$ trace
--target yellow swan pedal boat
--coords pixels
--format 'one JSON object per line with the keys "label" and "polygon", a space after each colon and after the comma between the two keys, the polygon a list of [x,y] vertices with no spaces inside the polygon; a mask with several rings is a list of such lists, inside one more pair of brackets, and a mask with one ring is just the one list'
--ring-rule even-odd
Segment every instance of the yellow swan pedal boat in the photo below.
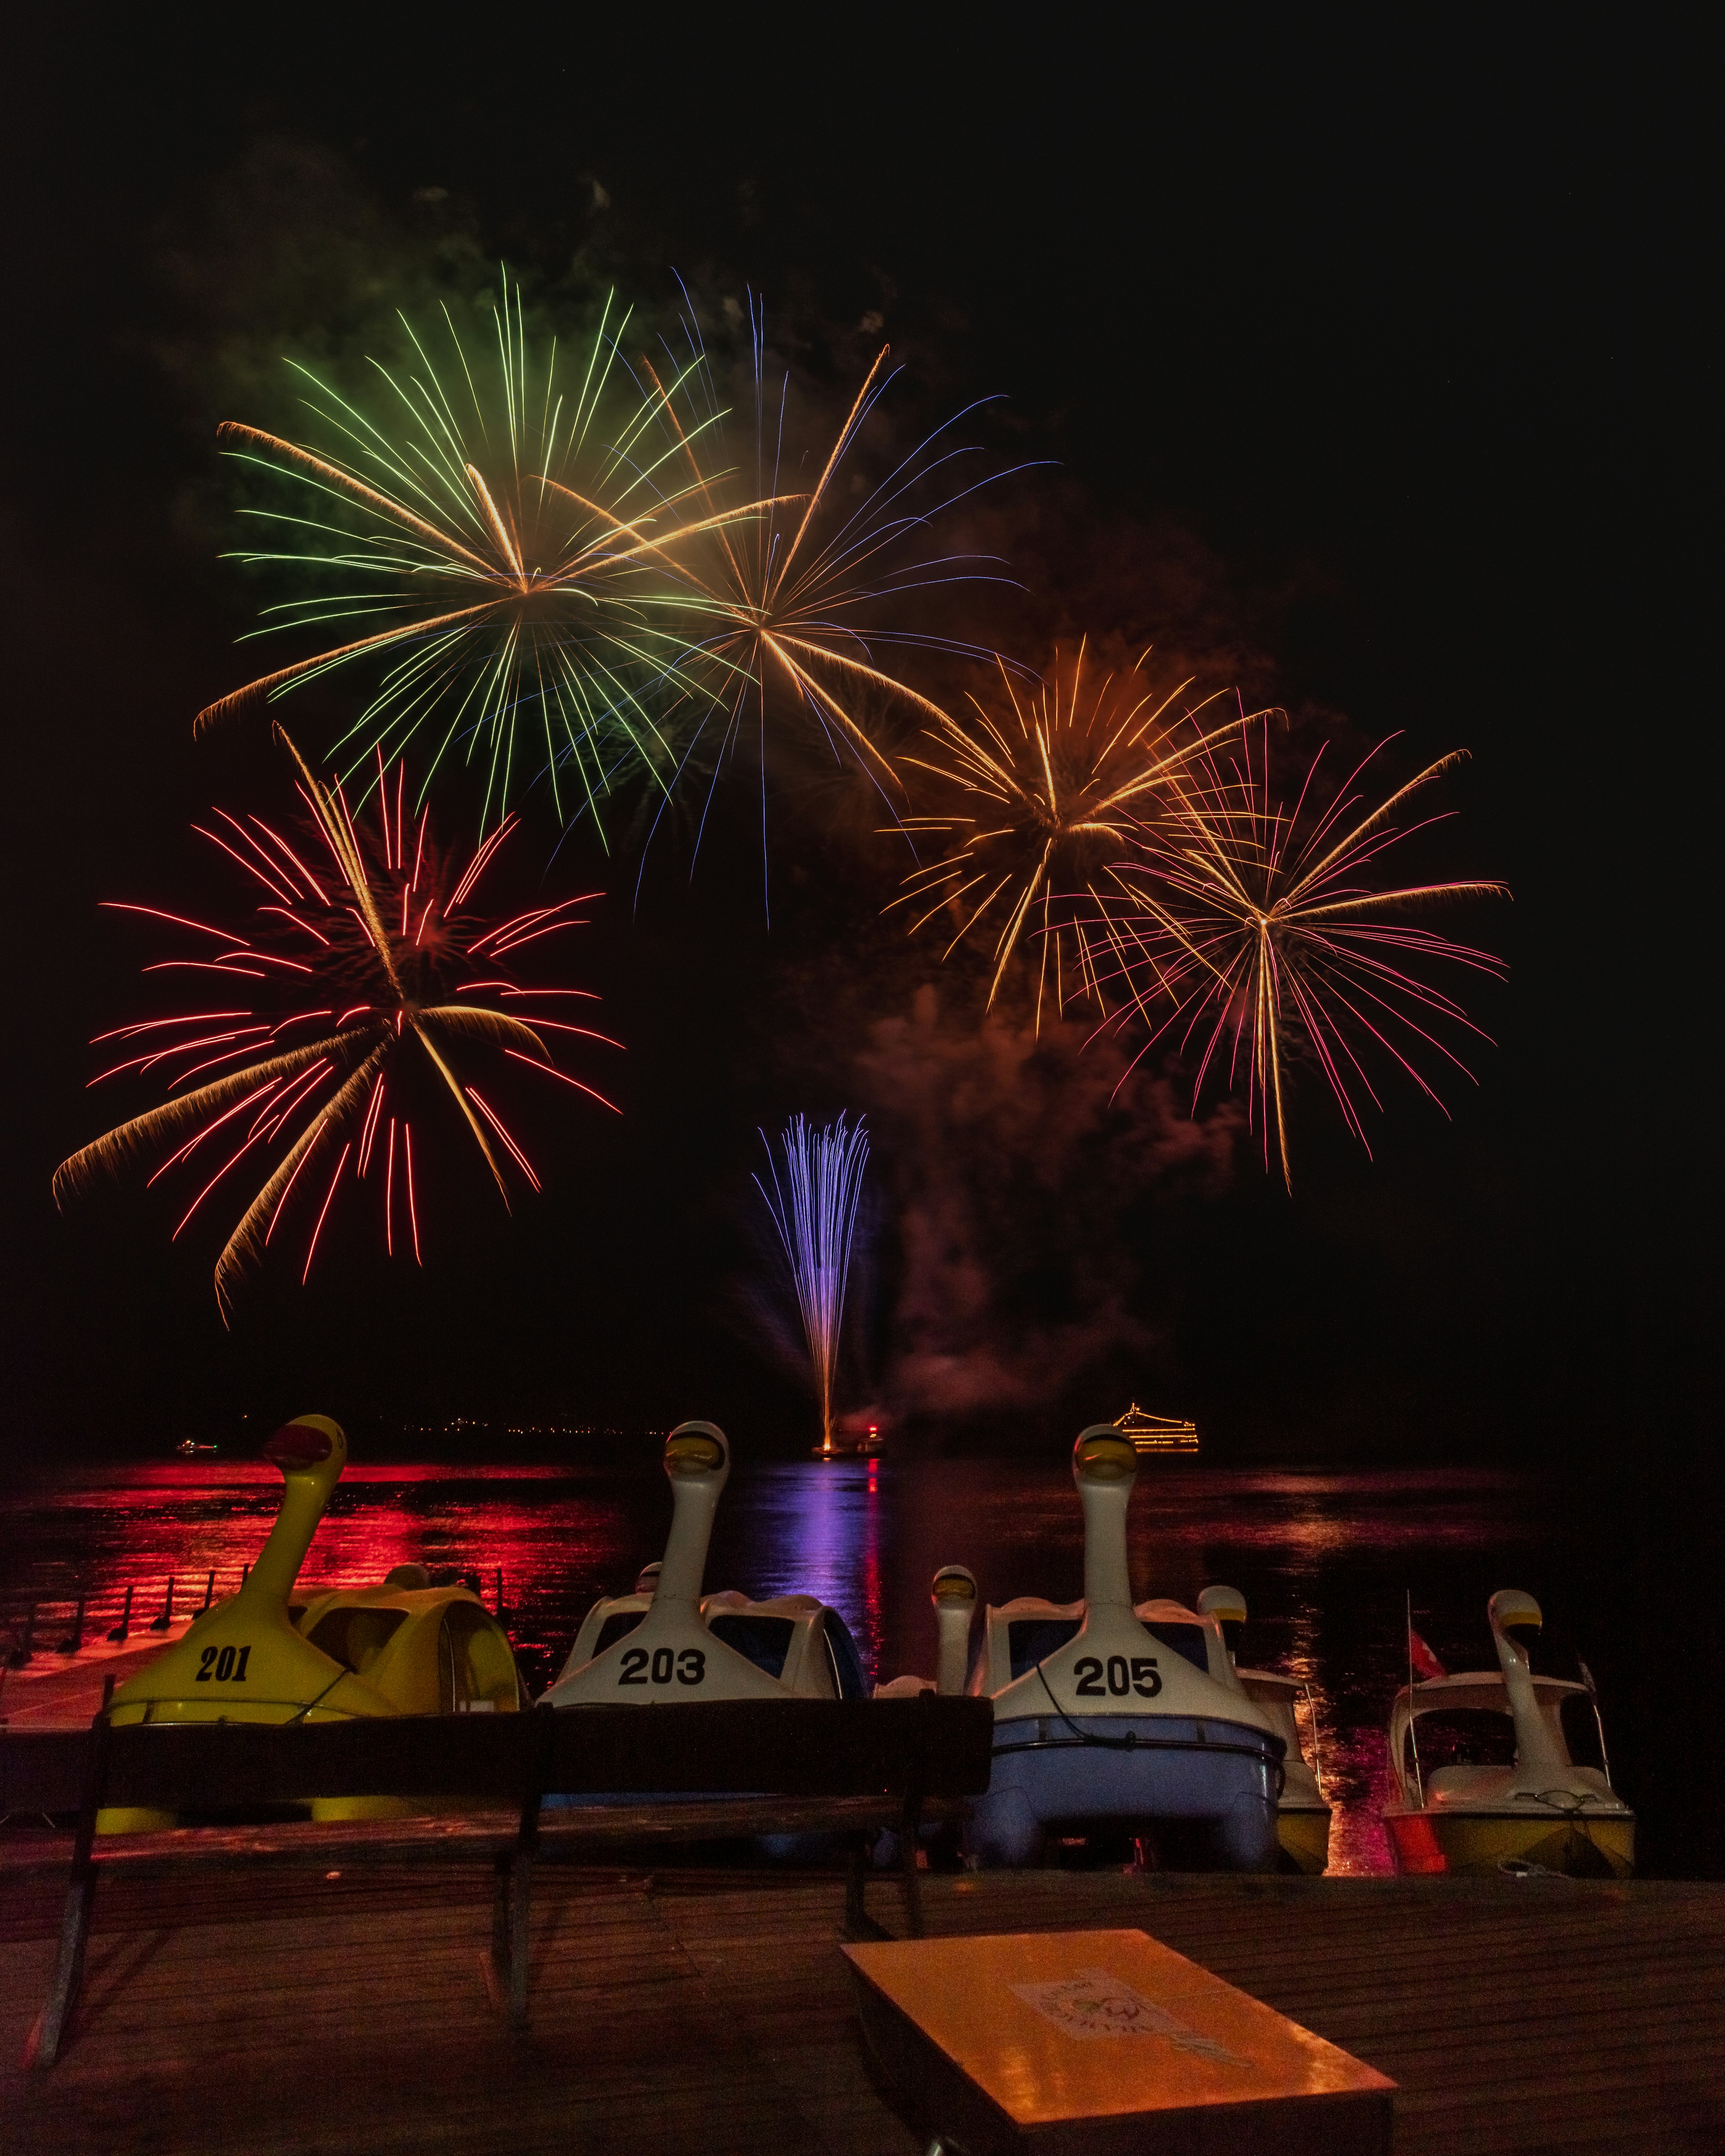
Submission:
{"label": "yellow swan pedal boat", "polygon": [[[521,1693],[511,1648],[501,1625],[464,1586],[433,1586],[423,1567],[402,1565],[377,1586],[295,1598],[296,1578],[348,1455],[344,1431],[327,1417],[304,1414],[275,1432],[262,1450],[285,1477],[280,1512],[241,1589],[197,1618],[184,1635],[114,1692],[110,1717],[116,1726],[194,1722],[317,1722],[360,1717],[518,1711]],[[305,1798],[310,1817],[327,1820],[400,1815],[427,1809],[426,1800],[388,1797]],[[97,1815],[99,1832],[146,1831],[178,1823],[172,1813],[134,1808],[106,1808]]]}
{"label": "yellow swan pedal boat", "polygon": [[[1393,1706],[1388,1733],[1393,1794],[1382,1815],[1398,1869],[1405,1874],[1481,1874],[1537,1868],[1576,1876],[1628,1877],[1635,1870],[1635,1815],[1614,1789],[1604,1762],[1603,1728],[1592,1685],[1533,1674],[1527,1641],[1543,1622],[1538,1602],[1525,1591],[1504,1589],[1491,1595],[1487,1610],[1499,1670],[1438,1676],[1401,1688]],[[1512,1763],[1435,1763],[1430,1753],[1438,1722],[1428,1728],[1426,1757],[1420,1758],[1419,1723],[1430,1716],[1476,1723],[1507,1718],[1513,1730]],[[1596,1723],[1602,1764],[1597,1768],[1575,1763],[1569,1751],[1563,1710],[1573,1704]]]}

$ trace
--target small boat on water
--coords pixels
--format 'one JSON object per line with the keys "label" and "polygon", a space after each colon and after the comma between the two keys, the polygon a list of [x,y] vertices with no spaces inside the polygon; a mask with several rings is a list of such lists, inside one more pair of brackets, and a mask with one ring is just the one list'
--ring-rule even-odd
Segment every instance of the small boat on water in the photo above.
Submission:
{"label": "small boat on water", "polygon": [[[305,1414],[274,1433],[262,1452],[283,1474],[281,1507],[266,1542],[237,1593],[198,1615],[184,1634],[113,1693],[112,1721],[116,1724],[228,1721],[273,1723],[422,1713],[516,1711],[521,1700],[512,1650],[500,1623],[465,1586],[434,1586],[422,1567],[399,1566],[377,1588],[296,1594],[297,1576],[348,1455],[344,1431],[329,1418]],[[392,1797],[306,1799],[313,1819],[365,1818],[425,1808]],[[143,1830],[176,1824],[171,1815],[111,1808],[98,1815],[101,1832]]]}
{"label": "small boat on water", "polygon": [[1233,1871],[1275,1871],[1279,1856],[1277,1806],[1286,1741],[1270,1713],[1248,1696],[1230,1661],[1218,1618],[1162,1599],[1132,1604],[1127,1561],[1126,1518],[1139,1456],[1130,1438],[1109,1424],[1087,1428],[1075,1444],[1072,1467],[1085,1521],[1085,1598],[1064,1605],[1027,1596],[986,1609],[983,1639],[968,1688],[994,1702],[994,1763],[989,1790],[975,1800],[968,1840],[971,1853],[984,1865],[1027,1865],[1040,1857],[1049,1840],[1122,1828],[1153,1839],[1159,1823],[1199,1840],[1204,1861]]}
{"label": "small boat on water", "polygon": [[598,1600],[588,1612],[560,1676],[540,1702],[567,1708],[599,1701],[648,1705],[675,1700],[866,1697],[866,1682],[855,1642],[841,1615],[809,1595],[791,1594],[757,1601],[736,1590],[703,1594],[705,1569],[713,1520],[731,1469],[728,1440],[716,1424],[696,1420],[680,1424],[666,1439],[663,1463],[673,1491],[673,1518],[664,1558],[642,1573],[630,1594]]}
{"label": "small boat on water", "polygon": [[[1277,1804],[1277,1835],[1284,1868],[1315,1876],[1327,1870],[1332,1808],[1323,1794],[1317,1753],[1317,1726],[1308,1689],[1300,1679],[1238,1664],[1239,1640],[1248,1616],[1245,1598],[1235,1589],[1217,1585],[1204,1589],[1198,1599],[1198,1611],[1217,1619],[1242,1690],[1268,1717],[1284,1742],[1283,1783]],[[1307,1758],[1296,1707],[1305,1693],[1313,1734],[1314,1757]]]}
{"label": "small boat on water", "polygon": [[[1563,1722],[1565,1707],[1592,1714],[1604,1762],[1603,1729],[1591,1684],[1533,1675],[1526,1635],[1537,1632],[1543,1621],[1539,1604],[1530,1594],[1502,1589],[1491,1598],[1488,1612],[1499,1670],[1435,1676],[1401,1688],[1394,1700],[1389,1726],[1389,1760],[1395,1795],[1382,1813],[1397,1865],[1404,1873],[1486,1873],[1534,1867],[1574,1876],[1628,1876],[1634,1870],[1635,1815],[1611,1788],[1608,1768],[1577,1765],[1571,1756]],[[1473,1763],[1460,1757],[1436,1761],[1440,1735],[1448,1749],[1504,1750],[1512,1730],[1513,1759]]]}

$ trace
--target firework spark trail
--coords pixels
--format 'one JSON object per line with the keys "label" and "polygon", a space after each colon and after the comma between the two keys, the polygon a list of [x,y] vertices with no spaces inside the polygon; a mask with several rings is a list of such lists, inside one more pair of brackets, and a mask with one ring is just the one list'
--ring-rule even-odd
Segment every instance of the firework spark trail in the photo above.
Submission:
{"label": "firework spark trail", "polygon": [[628,315],[612,323],[609,300],[589,350],[561,383],[555,340],[542,363],[531,352],[519,288],[505,277],[491,358],[468,352],[444,309],[451,361],[447,388],[413,326],[401,317],[411,356],[395,371],[373,359],[388,415],[380,424],[296,362],[323,444],[315,449],[234,421],[218,429],[229,454],[311,490],[305,514],[255,506],[241,513],[265,524],[280,543],[236,549],[232,559],[315,578],[318,593],[268,607],[260,635],[382,622],[249,682],[199,713],[200,726],[367,658],[387,662],[381,683],[346,740],[397,759],[424,727],[433,736],[424,784],[456,742],[485,765],[485,822],[506,816],[523,776],[545,772],[560,819],[567,773],[580,808],[594,814],[625,772],[661,773],[677,759],[658,711],[665,693],[694,694],[685,665],[691,630],[685,593],[670,574],[675,557],[697,537],[757,517],[768,504],[711,505],[706,457],[721,414],[680,418],[690,369],[643,395],[616,362]]}
{"label": "firework spark trail", "polygon": [[799,1115],[790,1119],[783,1133],[784,1183],[770,1142],[767,1141],[772,1188],[755,1176],[789,1263],[821,1410],[824,1451],[833,1450],[833,1400],[847,1283],[862,1181],[869,1149],[865,1125],[860,1121],[851,1128],[842,1113],[832,1125],[817,1128]]}
{"label": "firework spark trail", "polygon": [[[552,998],[591,996],[588,991],[520,982],[507,965],[512,950],[585,924],[572,912],[594,892],[498,921],[464,914],[476,885],[517,821],[512,814],[486,838],[460,875],[431,839],[427,814],[407,811],[405,771],[389,780],[380,754],[372,789],[378,835],[357,823],[341,788],[321,785],[282,734],[294,758],[322,862],[316,874],[289,838],[254,816],[244,831],[255,860],[216,837],[218,848],[266,892],[247,935],[149,907],[123,907],[218,940],[216,957],[192,962],[198,968],[259,986],[247,1005],[144,1020],[99,1036],[99,1041],[144,1047],[114,1063],[93,1082],[167,1065],[170,1096],[63,1162],[53,1181],[58,1202],[85,1191],[96,1178],[167,1147],[151,1183],[208,1150],[220,1156],[172,1231],[177,1238],[223,1180],[249,1158],[259,1168],[285,1142],[244,1208],[215,1265],[216,1295],[226,1317],[237,1282],[263,1255],[295,1193],[307,1206],[321,1199],[304,1259],[307,1277],[350,1160],[355,1183],[380,1182],[386,1251],[394,1255],[404,1202],[415,1260],[421,1255],[410,1096],[425,1090],[452,1098],[507,1204],[510,1188],[493,1138],[535,1190],[540,1178],[495,1107],[457,1074],[464,1050],[478,1045],[575,1087],[609,1109],[614,1104],[556,1065],[544,1036],[562,1033],[617,1047],[593,1029],[540,1014]],[[328,1183],[304,1173],[341,1144]],[[479,957],[486,978],[470,979]]]}
{"label": "firework spark trail", "polygon": [[987,1005],[992,1007],[1014,955],[1028,929],[1040,943],[1035,1024],[1050,995],[1059,1014],[1073,1000],[1101,1002],[1097,968],[1108,941],[1084,909],[1084,894],[1065,895],[1068,882],[1092,875],[1193,760],[1235,730],[1237,718],[1206,731],[1199,717],[1222,692],[1186,705],[1190,678],[1161,693],[1144,686],[1140,674],[1148,651],[1125,674],[1086,677],[1083,643],[1065,678],[1057,651],[1050,675],[1024,688],[996,654],[1003,698],[991,707],[973,694],[963,720],[943,713],[926,733],[932,754],[905,760],[957,802],[947,813],[902,818],[907,832],[946,834],[952,850],[913,870],[889,907],[926,906],[909,927],[913,935],[943,911],[956,927],[944,957],[986,921],[997,931]]}
{"label": "firework spark trail", "polygon": [[[875,660],[876,646],[933,649],[982,657],[976,646],[892,624],[892,604],[910,594],[953,582],[1000,581],[994,557],[941,552],[928,540],[932,526],[968,495],[1029,466],[977,474],[981,449],[948,439],[962,420],[996,399],[983,398],[942,422],[859,501],[839,489],[853,449],[896,375],[883,346],[832,441],[811,492],[787,495],[780,485],[790,377],[768,389],[764,312],[751,294],[749,309],[755,413],[753,492],[760,514],[721,509],[728,490],[701,470],[691,431],[685,458],[705,514],[700,542],[675,557],[694,618],[691,670],[701,670],[709,706],[691,729],[679,769],[710,759],[709,806],[718,773],[752,716],[759,746],[764,801],[767,737],[783,711],[812,723],[837,762],[852,757],[886,794],[901,793],[904,783],[865,720],[861,698],[900,702],[938,721],[942,709]],[[718,428],[723,418],[691,303],[682,321],[689,356],[669,356],[675,379],[704,389],[706,424]]]}
{"label": "firework spark trail", "polygon": [[1349,1130],[1370,1152],[1363,1108],[1383,1106],[1363,1059],[1376,1055],[1402,1073],[1441,1109],[1445,1104],[1414,1059],[1434,1055],[1471,1078],[1439,1029],[1454,1028],[1487,1040],[1457,1002],[1415,971],[1431,961],[1497,976],[1506,970],[1496,956],[1390,916],[1396,911],[1509,893],[1501,882],[1471,880],[1380,886],[1373,871],[1384,853],[1440,818],[1398,826],[1397,811],[1466,756],[1461,751],[1440,758],[1363,816],[1359,780],[1384,742],[1363,760],[1322,811],[1310,808],[1323,750],[1312,761],[1291,807],[1272,790],[1267,716],[1236,722],[1237,748],[1225,758],[1209,750],[1177,778],[1167,814],[1134,830],[1131,855],[1111,866],[1091,928],[1106,938],[1126,1005],[1109,1023],[1144,1022],[1147,1032],[1135,1062],[1165,1040],[1197,1055],[1194,1107],[1213,1073],[1231,1087],[1244,1074],[1250,1114],[1269,1165],[1272,1133],[1285,1183],[1292,1189],[1286,1099],[1288,1065],[1302,1047],[1320,1070]]}

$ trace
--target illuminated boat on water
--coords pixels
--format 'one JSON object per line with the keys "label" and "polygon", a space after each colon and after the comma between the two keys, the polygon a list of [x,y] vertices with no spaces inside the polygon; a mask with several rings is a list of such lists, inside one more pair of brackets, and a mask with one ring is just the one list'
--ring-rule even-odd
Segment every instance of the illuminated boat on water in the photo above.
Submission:
{"label": "illuminated boat on water", "polygon": [[1169,1418],[1149,1414],[1133,1401],[1112,1427],[1131,1440],[1138,1454],[1196,1457],[1201,1450],[1196,1424],[1189,1419]]}
{"label": "illuminated boat on water", "polygon": [[[1238,1665],[1238,1642],[1248,1614],[1244,1597],[1235,1589],[1217,1585],[1205,1589],[1198,1598],[1198,1611],[1217,1620],[1235,1667],[1235,1675],[1245,1696],[1264,1712],[1284,1741],[1283,1783],[1277,1806],[1277,1835],[1284,1868],[1319,1876],[1327,1869],[1332,1808],[1323,1794],[1317,1753],[1317,1722],[1308,1687],[1295,1676]],[[1302,1694],[1306,1696],[1312,1732],[1313,1758],[1307,1758],[1296,1708]]]}
{"label": "illuminated boat on water", "polygon": [[1091,1426],[1076,1443],[1072,1466],[1085,1520],[1085,1599],[1065,1605],[1024,1596],[985,1611],[983,1639],[967,1687],[994,1702],[994,1753],[990,1789],[975,1801],[968,1838],[971,1854],[985,1865],[1024,1865],[1039,1860],[1049,1841],[1121,1829],[1155,1840],[1158,1827],[1176,1822],[1178,1836],[1200,1843],[1203,1861],[1233,1871],[1271,1871],[1277,1868],[1277,1810],[1285,1741],[1271,1714],[1248,1696],[1230,1661],[1217,1617],[1162,1599],[1132,1604],[1127,1563],[1126,1518],[1139,1457],[1131,1440],[1111,1424]]}
{"label": "illuminated boat on water", "polygon": [[562,1709],[600,1702],[646,1706],[678,1701],[866,1697],[866,1681],[854,1640],[841,1615],[812,1596],[791,1594],[757,1601],[736,1590],[703,1594],[707,1551],[717,1504],[730,1473],[730,1448],[724,1433],[711,1422],[691,1420],[673,1430],[665,1445],[664,1466],[672,1489],[673,1518],[664,1558],[642,1573],[631,1594],[596,1601],[583,1622],[562,1671],[540,1702]]}
{"label": "illuminated boat on water", "polygon": [[[1523,1634],[1537,1631],[1543,1619],[1538,1602],[1525,1592],[1499,1590],[1487,1605],[1499,1671],[1438,1676],[1404,1686],[1395,1697],[1389,1727],[1389,1762],[1396,1794],[1382,1814],[1397,1864],[1404,1873],[1486,1873],[1533,1866],[1573,1876],[1628,1876],[1634,1870],[1635,1815],[1611,1788],[1608,1769],[1575,1764],[1563,1727],[1564,1707],[1584,1702],[1594,1717],[1604,1761],[1603,1732],[1591,1684],[1533,1675]],[[1495,1718],[1507,1718],[1513,1729],[1514,1758],[1512,1763],[1432,1763],[1432,1741],[1445,1723],[1431,1722],[1425,1764],[1420,1756],[1420,1723],[1434,1717],[1454,1717],[1491,1731]]]}
{"label": "illuminated boat on water", "polygon": [[[401,1566],[375,1588],[296,1595],[297,1576],[348,1455],[344,1432],[329,1418],[306,1414],[278,1430],[262,1449],[285,1478],[280,1511],[239,1591],[197,1616],[185,1634],[114,1691],[111,1712],[116,1725],[219,1721],[275,1723],[441,1712],[516,1711],[521,1701],[512,1650],[501,1624],[465,1586],[434,1586],[422,1567]],[[305,1808],[316,1820],[377,1816],[427,1808],[394,1797],[321,1799],[308,1794]],[[115,1808],[98,1815],[101,1832],[140,1830],[175,1825],[172,1814]]]}

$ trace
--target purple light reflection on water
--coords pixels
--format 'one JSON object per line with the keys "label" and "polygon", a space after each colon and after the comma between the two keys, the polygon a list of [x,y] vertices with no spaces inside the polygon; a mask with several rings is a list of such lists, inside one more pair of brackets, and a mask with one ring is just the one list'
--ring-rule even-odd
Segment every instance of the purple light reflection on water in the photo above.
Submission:
{"label": "purple light reflection on water", "polygon": [[[1337,1805],[1332,1868],[1382,1871],[1389,1863],[1378,1818],[1387,1770],[1381,1736],[1391,1696],[1405,1676],[1404,1595],[1411,1590],[1419,1627],[1452,1669],[1491,1663],[1483,1604],[1497,1586],[1524,1585],[1540,1595],[1548,1620],[1540,1666],[1568,1674],[1588,1640],[1594,1576],[1569,1527],[1540,1513],[1532,1484],[1509,1476],[1468,1471],[1260,1472],[1146,1461],[1133,1498],[1129,1537],[1134,1589],[1192,1603],[1204,1585],[1223,1580],[1245,1592],[1251,1612],[1241,1659],[1297,1676],[1312,1689],[1327,1786]],[[933,1673],[935,1645],[928,1584],[941,1563],[969,1564],[989,1602],[1029,1592],[1069,1600],[1082,1592],[1080,1514],[1065,1460],[748,1463],[736,1466],[716,1527],[706,1583],[755,1594],[809,1592],[843,1611],[872,1674]],[[312,1588],[374,1582],[400,1562],[480,1572],[488,1603],[501,1567],[521,1661],[535,1691],[552,1678],[592,1599],[629,1588],[641,1562],[662,1552],[670,1507],[655,1448],[638,1466],[354,1465],[337,1488],[301,1577]],[[93,1627],[134,1584],[141,1622],[174,1573],[180,1597],[201,1600],[210,1568],[223,1593],[255,1553],[275,1510],[280,1480],[262,1463],[178,1460],[72,1472],[0,1497],[0,1603],[9,1615],[33,1598],[65,1603],[86,1587]],[[1633,1802],[1633,1763],[1613,1756]]]}

